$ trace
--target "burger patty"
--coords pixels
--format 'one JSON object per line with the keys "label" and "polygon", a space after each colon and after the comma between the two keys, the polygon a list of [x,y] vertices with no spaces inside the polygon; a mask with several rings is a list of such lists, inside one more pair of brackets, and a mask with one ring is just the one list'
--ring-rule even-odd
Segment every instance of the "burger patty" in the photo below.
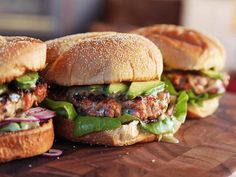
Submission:
{"label": "burger patty", "polygon": [[228,84],[228,78],[227,74],[223,80],[217,79],[212,78],[198,74],[182,72],[176,72],[178,71],[175,72],[165,73],[165,75],[172,83],[176,89],[177,91],[182,90],[192,90],[196,95],[200,95],[205,93],[212,94],[222,93],[225,92],[225,88]]}
{"label": "burger patty", "polygon": [[167,92],[162,92],[154,96],[152,96],[138,97],[133,100],[128,100],[121,103],[122,105],[122,107],[123,113],[127,113],[140,118],[140,119],[144,121],[149,120],[153,120],[158,119],[159,116],[165,113],[167,109],[170,102],[170,94]]}
{"label": "burger patty", "polygon": [[[129,114],[138,117],[142,120],[146,122],[153,121],[157,120],[159,116],[165,113],[168,108],[170,101],[170,94],[167,92],[162,92],[156,95],[144,96],[137,97],[133,100],[121,99],[117,99],[110,97],[105,96],[107,95],[94,95],[92,94],[88,96],[83,96],[74,94],[74,95],[60,93],[52,95],[52,99],[57,100],[62,100],[71,102],[75,107],[77,111],[80,115],[99,116],[111,117],[113,118],[121,116],[123,114]],[[66,93],[70,93],[69,91]]]}
{"label": "burger patty", "polygon": [[15,92],[11,92],[0,95],[0,121],[6,119],[4,118],[15,116],[17,112],[24,111],[28,110],[30,108],[34,105],[38,105],[38,103],[42,102],[46,96],[47,92],[47,85],[45,82],[41,82],[35,85],[37,86],[32,90],[15,90]]}

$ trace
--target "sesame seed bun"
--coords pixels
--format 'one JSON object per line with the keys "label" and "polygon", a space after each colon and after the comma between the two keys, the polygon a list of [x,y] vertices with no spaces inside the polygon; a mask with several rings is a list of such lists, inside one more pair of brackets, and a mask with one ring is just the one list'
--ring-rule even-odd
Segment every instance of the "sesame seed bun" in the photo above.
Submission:
{"label": "sesame seed bun", "polygon": [[50,83],[54,83],[65,86],[80,85],[105,84],[126,81],[143,81],[156,79],[160,79],[161,74],[163,69],[162,56],[158,48],[149,40],[139,35],[134,34],[130,34],[110,32],[103,32],[101,33],[89,33],[72,35],[52,40],[46,42],[48,47],[47,54],[47,60],[48,66],[44,72],[45,77]]}
{"label": "sesame seed bun", "polygon": [[42,69],[45,67],[46,55],[46,44],[41,41],[40,40],[28,37],[24,37],[14,36],[11,37],[7,36],[0,36],[0,84],[5,84],[3,83],[9,82],[22,75],[26,72],[29,71],[37,71]]}
{"label": "sesame seed bun", "polygon": [[217,70],[222,70],[225,64],[225,51],[223,47],[219,41],[214,38],[204,34],[198,31],[190,29],[185,27],[172,25],[155,25],[153,26],[141,28],[131,32],[142,35],[146,37],[152,41],[158,46],[162,53],[165,66],[171,69],[190,70],[207,70],[214,67]]}
{"label": "sesame seed bun", "polygon": [[53,127],[52,120],[50,120],[46,123],[43,123],[40,127],[32,129],[13,132],[5,133],[0,135],[0,163],[1,163],[17,159],[25,158],[34,156],[39,155],[49,150],[52,146],[54,139],[54,132]]}

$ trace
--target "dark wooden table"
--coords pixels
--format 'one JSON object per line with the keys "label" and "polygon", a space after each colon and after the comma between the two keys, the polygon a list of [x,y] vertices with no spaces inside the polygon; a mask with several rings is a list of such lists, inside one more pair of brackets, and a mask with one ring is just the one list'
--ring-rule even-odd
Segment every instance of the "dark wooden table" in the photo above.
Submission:
{"label": "dark wooden table", "polygon": [[210,176],[214,177],[231,176],[236,176],[236,95],[230,94],[226,94],[221,101],[221,105],[216,114],[210,118],[199,120],[189,120],[181,128],[177,135],[180,141],[180,144],[160,143],[156,142],[145,144],[139,144],[127,147],[118,148],[97,146],[93,147],[86,145],[73,143],[61,140],[56,140],[54,147],[60,149],[64,150],[63,154],[60,158],[39,156],[32,158],[20,160],[0,165],[0,176],[18,176],[29,177],[46,176],[50,177],[57,176],[100,176],[115,177],[122,176],[127,177],[136,176],[155,177],[153,176],[172,177],[187,177]]}

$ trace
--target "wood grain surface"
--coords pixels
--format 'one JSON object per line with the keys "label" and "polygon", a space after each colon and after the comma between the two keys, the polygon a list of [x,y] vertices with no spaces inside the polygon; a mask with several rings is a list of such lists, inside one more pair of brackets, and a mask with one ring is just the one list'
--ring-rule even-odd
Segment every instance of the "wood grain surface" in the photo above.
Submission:
{"label": "wood grain surface", "polygon": [[127,147],[116,147],[92,146],[69,142],[61,140],[56,140],[54,147],[60,149],[64,150],[63,154],[60,158],[39,156],[32,158],[19,160],[0,165],[0,176],[13,176],[32,177],[44,176],[48,177],[61,176],[83,176],[92,177],[99,176],[116,177],[120,176],[129,177],[137,176],[152,177],[156,176],[167,177],[195,177],[202,176],[213,177],[236,176],[236,95],[230,94],[226,94],[221,101],[221,105],[216,114],[206,119],[200,120],[188,120],[181,128],[177,135],[180,141],[180,144],[160,143],[156,142],[144,144],[139,144]]}

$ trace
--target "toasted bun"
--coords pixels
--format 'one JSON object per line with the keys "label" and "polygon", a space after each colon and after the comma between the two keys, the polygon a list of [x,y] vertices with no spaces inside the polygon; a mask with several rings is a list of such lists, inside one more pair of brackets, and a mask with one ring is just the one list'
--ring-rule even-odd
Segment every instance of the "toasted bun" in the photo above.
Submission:
{"label": "toasted bun", "polygon": [[159,50],[151,41],[141,36],[133,34],[126,34],[111,32],[105,32],[101,33],[92,33],[78,34],[64,37],[49,41],[47,41],[48,50],[47,51],[47,60],[48,66],[44,73],[46,79],[50,82],[65,86],[78,85],[106,84],[125,81],[142,81],[155,79],[159,79],[163,69],[162,56]]}
{"label": "toasted bun", "polygon": [[213,114],[215,112],[219,105],[219,101],[220,97],[215,97],[217,98],[210,99],[203,102],[203,106],[197,106],[190,104],[188,104],[188,118],[204,118],[208,116]]}
{"label": "toasted bun", "polygon": [[[55,120],[55,127],[56,135],[57,133],[60,137],[76,142],[82,142],[92,144],[96,144],[112,146],[124,146],[131,145],[137,143],[151,142],[152,141],[158,140],[159,136],[157,135],[152,134],[146,131],[141,130],[138,125],[138,121],[134,121],[126,125],[122,125],[121,127],[114,130],[111,130],[93,133],[80,137],[76,137],[73,135],[74,127],[74,122],[67,119],[65,119],[61,117],[57,117],[53,120]],[[179,122],[176,126],[175,132],[179,129],[181,124]]]}
{"label": "toasted bun", "polygon": [[52,146],[54,139],[54,132],[53,127],[52,120],[51,120],[46,123],[42,124],[43,125],[39,127],[34,129],[19,131],[8,133],[7,133],[0,135],[0,163],[6,162],[9,161],[16,159],[25,158],[35,156],[43,153],[49,150]]}
{"label": "toasted bun", "polygon": [[14,37],[0,36],[0,49],[1,47],[0,54],[0,84],[11,81],[17,77],[23,75],[25,72],[30,71],[37,71],[44,68],[45,67],[46,57],[46,44],[41,41],[40,40],[27,37],[20,37],[16,36]]}
{"label": "toasted bun", "polygon": [[163,56],[164,65],[171,69],[190,70],[206,70],[213,67],[219,70],[223,68],[225,63],[225,52],[223,46],[215,39],[211,37],[194,30],[179,26],[171,25],[155,25],[153,26],[147,27],[136,30],[132,32],[135,33],[140,34],[148,38],[154,42],[160,49]]}

